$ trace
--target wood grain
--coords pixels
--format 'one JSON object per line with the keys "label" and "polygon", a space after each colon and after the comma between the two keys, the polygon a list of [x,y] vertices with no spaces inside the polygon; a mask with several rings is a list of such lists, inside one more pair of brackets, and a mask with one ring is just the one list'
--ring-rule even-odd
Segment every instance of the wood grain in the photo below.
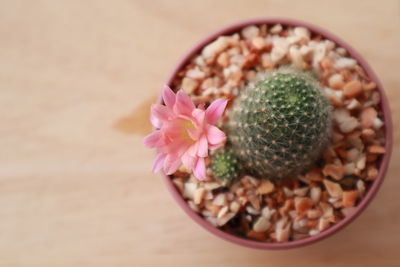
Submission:
{"label": "wood grain", "polygon": [[[398,178],[400,154],[400,80],[397,67],[400,62],[400,2],[395,0],[378,2],[374,1],[201,1],[56,1],[0,1],[0,266],[97,266],[364,266],[400,266],[400,182]],[[178,58],[195,42],[217,28],[242,19],[260,16],[285,16],[304,20],[328,29],[346,40],[366,58],[381,79],[390,101],[395,125],[393,158],[386,180],[377,197],[361,217],[343,231],[324,241],[308,247],[286,251],[260,251],[239,247],[212,236],[189,219],[173,201],[158,175],[149,172],[154,153],[141,145],[142,136],[149,130],[148,108]]]}

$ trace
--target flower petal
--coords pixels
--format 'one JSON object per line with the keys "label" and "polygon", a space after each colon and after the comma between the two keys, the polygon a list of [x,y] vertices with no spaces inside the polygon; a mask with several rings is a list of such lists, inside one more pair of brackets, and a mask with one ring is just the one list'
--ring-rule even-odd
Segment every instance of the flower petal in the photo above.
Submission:
{"label": "flower petal", "polygon": [[153,126],[157,128],[161,128],[163,121],[164,121],[168,120],[169,114],[168,116],[168,111],[166,107],[162,105],[157,104],[153,104],[151,107],[151,112],[150,119]]}
{"label": "flower petal", "polygon": [[180,158],[175,155],[168,154],[165,159],[164,162],[164,171],[166,175],[170,175],[174,173],[180,166],[181,165],[181,161]]}
{"label": "flower petal", "polygon": [[222,115],[226,107],[228,100],[224,99],[218,99],[214,101],[213,101],[207,109],[206,112],[206,118],[207,122],[211,124],[215,124]]}
{"label": "flower petal", "polygon": [[212,125],[208,125],[207,128],[207,138],[209,143],[213,145],[217,145],[222,143],[225,141],[226,137],[225,133],[215,126]]}
{"label": "flower petal", "polygon": [[158,130],[155,131],[148,135],[144,138],[143,143],[144,145],[150,148],[152,148],[156,147],[159,142],[161,141],[161,136],[162,138],[161,132]]}
{"label": "flower petal", "polygon": [[195,126],[202,129],[204,124],[205,115],[205,111],[200,109],[194,109],[192,113],[192,115],[194,118]]}
{"label": "flower petal", "polygon": [[190,156],[195,157],[197,156],[197,153],[199,144],[200,143],[196,142],[194,144],[190,146],[187,152],[187,154],[188,152]]}
{"label": "flower petal", "polygon": [[162,121],[158,118],[156,116],[150,115],[150,120],[153,127],[158,128],[158,129],[162,127]]}
{"label": "flower petal", "polygon": [[198,140],[202,133],[203,133],[203,129],[196,128],[194,129],[187,129],[187,132],[191,139],[194,140]]}
{"label": "flower petal", "polygon": [[201,157],[207,157],[208,155],[208,144],[206,135],[203,135],[198,142],[199,143],[197,155]]}
{"label": "flower petal", "polygon": [[183,90],[179,90],[177,93],[176,98],[176,102],[174,106],[174,110],[175,114],[179,115],[183,114],[184,115],[191,115],[193,110],[195,107],[192,101],[188,95],[184,93],[184,91]]}
{"label": "flower petal", "polygon": [[223,143],[219,143],[221,144],[209,144],[208,147],[210,150],[219,148],[223,146]]}
{"label": "flower petal", "polygon": [[162,153],[158,153],[154,161],[153,165],[152,170],[154,173],[159,171],[163,166],[166,155],[167,154]]}
{"label": "flower petal", "polygon": [[168,85],[164,85],[162,95],[163,101],[168,108],[172,109],[176,101],[176,96],[174,92],[172,90]]}
{"label": "flower petal", "polygon": [[204,158],[198,158],[194,169],[193,168],[193,172],[195,176],[195,177],[201,180],[204,180],[206,177],[206,171]]}
{"label": "flower petal", "polygon": [[182,162],[185,167],[190,170],[193,169],[196,162],[196,157],[191,156],[187,151],[182,157]]}
{"label": "flower petal", "polygon": [[226,139],[225,134],[219,129],[212,125],[222,116],[227,104],[227,100],[221,99],[214,101],[205,111],[202,103],[196,108],[191,99],[184,91],[180,90],[175,94],[166,84],[163,89],[162,96],[165,105],[152,105],[150,119],[154,127],[160,128],[144,138],[143,142],[146,146],[157,149],[157,155],[153,164],[153,172],[163,169],[164,173],[168,175],[173,174],[182,164],[187,168],[192,170],[195,176],[199,179],[206,179],[205,157],[209,154],[208,150],[211,148],[221,147]]}

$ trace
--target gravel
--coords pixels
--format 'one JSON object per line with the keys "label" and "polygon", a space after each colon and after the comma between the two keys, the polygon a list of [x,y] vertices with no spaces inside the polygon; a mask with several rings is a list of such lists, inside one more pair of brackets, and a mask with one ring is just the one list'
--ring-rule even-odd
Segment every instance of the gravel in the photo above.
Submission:
{"label": "gravel", "polygon": [[200,214],[209,223],[229,233],[264,242],[282,242],[300,239],[319,234],[352,213],[378,175],[378,161],[380,156],[385,153],[384,142],[384,124],[379,106],[380,96],[375,83],[370,80],[356,60],[350,57],[345,49],[330,41],[314,35],[308,29],[301,27],[285,27],[278,25],[249,26],[230,36],[221,36],[203,48],[200,54],[186,65],[173,83],[173,89],[183,88],[192,98],[195,103],[209,103],[220,97],[234,99],[247,84],[257,79],[258,73],[269,71],[282,65],[292,64],[299,68],[316,73],[333,108],[333,123],[331,144],[323,154],[321,161],[306,173],[287,181],[258,180],[250,176],[245,176],[229,186],[223,186],[215,182],[210,169],[206,180],[198,181],[183,169],[171,176],[172,181],[192,209]]}

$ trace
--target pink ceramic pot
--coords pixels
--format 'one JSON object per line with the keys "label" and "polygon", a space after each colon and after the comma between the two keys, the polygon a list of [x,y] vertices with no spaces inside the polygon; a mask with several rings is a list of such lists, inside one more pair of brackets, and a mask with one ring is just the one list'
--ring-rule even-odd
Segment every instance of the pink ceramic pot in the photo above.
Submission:
{"label": "pink ceramic pot", "polygon": [[311,31],[324,37],[334,42],[347,50],[351,57],[357,60],[371,79],[377,84],[377,88],[381,95],[381,108],[385,124],[386,142],[386,152],[381,159],[379,163],[379,171],[378,176],[367,193],[358,205],[355,212],[351,215],[346,217],[326,230],[314,236],[300,240],[280,243],[271,243],[249,240],[223,232],[206,221],[191,209],[174,186],[169,177],[165,175],[163,177],[168,189],[174,198],[181,207],[191,218],[208,231],[221,238],[236,244],[248,247],[262,249],[287,249],[307,245],[323,239],[337,232],[355,219],[367,206],[374,197],[384,179],[388,166],[392,149],[392,126],[391,115],[388,102],[383,89],[382,85],[375,74],[367,63],[356,51],[343,41],[334,35],[320,28],[310,24],[290,19],[282,18],[258,18],[237,23],[223,28],[213,33],[195,45],[179,62],[170,75],[167,84],[171,85],[177,74],[188,62],[191,58],[200,53],[201,49],[221,35],[228,35],[239,31],[246,26],[252,25],[269,24],[269,25],[280,24],[290,26],[302,26],[307,28]]}

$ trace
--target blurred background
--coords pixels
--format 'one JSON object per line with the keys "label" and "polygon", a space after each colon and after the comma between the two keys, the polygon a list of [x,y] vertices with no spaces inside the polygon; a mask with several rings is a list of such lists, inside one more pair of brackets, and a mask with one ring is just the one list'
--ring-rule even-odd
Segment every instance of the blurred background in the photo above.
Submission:
{"label": "blurred background", "polygon": [[[223,1],[136,0],[106,1],[2,1],[0,6],[0,266],[97,266],[339,266],[400,266],[400,203],[399,198],[400,182],[398,178],[400,154],[400,81],[398,69],[400,62],[400,1],[275,1],[271,0]],[[222,26],[244,19],[262,16],[285,16],[306,21],[331,31],[346,41],[365,57],[382,81],[393,111],[395,145],[390,169],[380,192],[368,208],[354,223],[330,238],[308,247],[286,251],[260,251],[240,247],[221,240],[202,229],[187,217],[169,195],[159,175],[150,173],[154,153],[141,145],[142,139],[150,130],[148,120],[150,103],[154,102],[167,76],[181,55],[196,42]]]}

